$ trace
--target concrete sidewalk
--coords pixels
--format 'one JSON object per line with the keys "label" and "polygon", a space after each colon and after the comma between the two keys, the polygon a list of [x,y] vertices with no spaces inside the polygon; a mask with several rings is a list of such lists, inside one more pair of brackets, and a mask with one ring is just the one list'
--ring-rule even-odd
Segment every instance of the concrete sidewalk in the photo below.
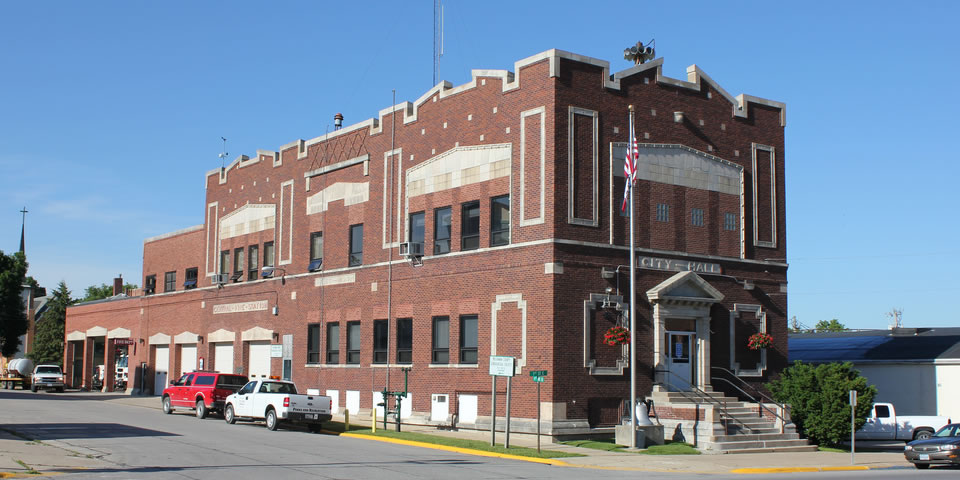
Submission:
{"label": "concrete sidewalk", "polygon": [[[862,470],[878,468],[913,467],[904,458],[901,451],[867,452],[856,454],[856,465],[851,465],[849,453],[812,452],[792,453],[697,455],[648,455],[625,452],[609,452],[550,443],[548,436],[541,438],[541,449],[580,453],[585,457],[571,457],[547,461],[535,460],[541,463],[569,467],[623,470],[714,474],[727,473],[774,473],[845,470]],[[32,442],[0,429],[0,479],[6,473],[26,474],[28,469],[15,460],[20,461],[38,471],[91,468],[105,465],[95,457],[59,448],[56,444]],[[121,396],[98,393],[82,393],[74,392],[69,395],[77,395],[133,407],[160,410],[160,397]],[[404,431],[485,441],[490,441],[490,432],[467,430],[452,431],[423,426],[403,425]],[[535,435],[511,433],[512,446],[536,447],[537,440]],[[369,425],[369,420],[352,417],[352,423],[356,425]],[[498,431],[496,441],[501,444],[506,436]],[[519,460],[532,461],[528,458],[508,456]],[[468,450],[452,449],[461,453],[472,453]],[[396,443],[417,444],[401,441]],[[448,446],[439,449],[451,450]]]}

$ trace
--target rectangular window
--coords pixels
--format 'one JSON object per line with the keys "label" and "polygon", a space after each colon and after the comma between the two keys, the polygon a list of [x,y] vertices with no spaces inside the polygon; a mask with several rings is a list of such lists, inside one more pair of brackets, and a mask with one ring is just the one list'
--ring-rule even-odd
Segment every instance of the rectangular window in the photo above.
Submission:
{"label": "rectangular window", "polygon": [[408,241],[414,243],[424,243],[425,239],[425,212],[410,213],[409,222],[409,234]]}
{"label": "rectangular window", "polygon": [[323,255],[323,236],[322,232],[312,232],[310,238],[310,263],[307,270],[313,272],[322,269]]}
{"label": "rectangular window", "polygon": [[233,274],[231,280],[235,282],[241,281],[244,275],[244,255],[243,248],[236,248],[234,251],[234,257]]}
{"label": "rectangular window", "polygon": [[336,322],[327,324],[326,362],[329,364],[340,364],[339,356],[340,334],[339,323]]}
{"label": "rectangular window", "polygon": [[697,208],[693,208],[691,211],[691,221],[693,226],[704,226],[704,214],[703,209]]}
{"label": "rectangular window", "polygon": [[657,221],[664,222],[669,222],[669,204],[657,204]]}
{"label": "rectangular window", "polygon": [[373,325],[373,363],[380,364],[387,363],[388,337],[388,329],[387,320],[374,320]]}
{"label": "rectangular window", "polygon": [[363,224],[358,224],[350,226],[349,243],[349,266],[358,266],[363,264]]}
{"label": "rectangular window", "polygon": [[465,203],[462,206],[461,250],[471,250],[479,248],[480,218],[480,206],[478,201]]}
{"label": "rectangular window", "polygon": [[450,207],[443,207],[435,210],[434,246],[434,254],[444,254],[450,252],[451,225],[452,211]]}
{"label": "rectangular window", "polygon": [[274,266],[274,242],[264,242],[263,265],[266,266]]}
{"label": "rectangular window", "polygon": [[197,287],[198,279],[198,268],[196,267],[186,269],[185,274],[185,281],[183,285],[185,289],[192,289]]}
{"label": "rectangular window", "polygon": [[491,199],[491,225],[490,246],[496,246],[505,245],[509,244],[510,222],[510,199],[508,194],[503,196],[495,197]]}
{"label": "rectangular window", "polygon": [[431,362],[437,364],[449,364],[449,317],[443,316],[441,317],[433,317],[432,340],[432,358]]}
{"label": "rectangular window", "polygon": [[358,321],[347,322],[347,355],[346,364],[360,364],[361,330],[361,323]]}
{"label": "rectangular window", "polygon": [[460,363],[465,364],[476,364],[478,359],[478,317],[475,315],[460,316]]}
{"label": "rectangular window", "polygon": [[735,214],[731,213],[724,213],[724,230],[732,231],[736,230],[736,218]]}
{"label": "rectangular window", "polygon": [[412,345],[413,327],[411,318],[402,318],[397,320],[397,363],[408,364],[412,363]]}
{"label": "rectangular window", "polygon": [[255,280],[258,278],[259,258],[259,245],[252,245],[248,247],[248,280]]}
{"label": "rectangular window", "polygon": [[229,274],[230,262],[229,263],[230,255],[229,250],[225,250],[220,252],[220,274]]}
{"label": "rectangular window", "polygon": [[175,291],[176,275],[175,271],[165,272],[165,279],[164,292],[168,292]]}
{"label": "rectangular window", "polygon": [[320,348],[320,337],[321,327],[319,323],[312,324],[308,324],[307,343],[307,363],[313,364],[320,363],[320,357],[321,353]]}
{"label": "rectangular window", "polygon": [[145,278],[144,287],[145,294],[151,294],[155,292],[156,288],[156,275],[150,275]]}

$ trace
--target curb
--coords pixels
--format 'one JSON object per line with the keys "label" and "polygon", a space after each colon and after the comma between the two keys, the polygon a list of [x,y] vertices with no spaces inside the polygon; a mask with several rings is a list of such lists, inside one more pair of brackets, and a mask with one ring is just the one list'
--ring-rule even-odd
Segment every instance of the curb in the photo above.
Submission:
{"label": "curb", "polygon": [[556,466],[566,466],[573,467],[578,466],[560,460],[529,457],[464,448],[447,446],[415,441],[403,440],[391,438],[349,433],[340,433],[339,435],[344,437],[364,439],[396,444],[420,447],[472,455],[517,460]]}
{"label": "curb", "polygon": [[730,470],[730,473],[741,474],[759,474],[782,473],[799,473],[822,472],[847,471],[864,471],[872,469],[868,466],[837,466],[835,467],[789,467],[767,468],[743,468]]}

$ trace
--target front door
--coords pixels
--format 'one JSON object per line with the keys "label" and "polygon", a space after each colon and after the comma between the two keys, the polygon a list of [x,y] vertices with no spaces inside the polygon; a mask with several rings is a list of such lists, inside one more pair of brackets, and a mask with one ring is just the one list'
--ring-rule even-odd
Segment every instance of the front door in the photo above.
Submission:
{"label": "front door", "polygon": [[667,358],[667,366],[669,373],[667,376],[668,390],[674,391],[681,390],[687,391],[692,389],[694,385],[693,371],[693,367],[695,360],[692,348],[695,344],[695,333],[691,332],[667,332],[667,345],[668,349]]}

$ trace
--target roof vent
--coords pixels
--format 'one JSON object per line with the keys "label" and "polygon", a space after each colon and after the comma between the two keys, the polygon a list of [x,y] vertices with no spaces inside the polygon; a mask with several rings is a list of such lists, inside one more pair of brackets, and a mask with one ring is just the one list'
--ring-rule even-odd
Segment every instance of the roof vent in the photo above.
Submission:
{"label": "roof vent", "polygon": [[339,112],[335,114],[334,119],[334,130],[338,130],[342,128],[343,115]]}

